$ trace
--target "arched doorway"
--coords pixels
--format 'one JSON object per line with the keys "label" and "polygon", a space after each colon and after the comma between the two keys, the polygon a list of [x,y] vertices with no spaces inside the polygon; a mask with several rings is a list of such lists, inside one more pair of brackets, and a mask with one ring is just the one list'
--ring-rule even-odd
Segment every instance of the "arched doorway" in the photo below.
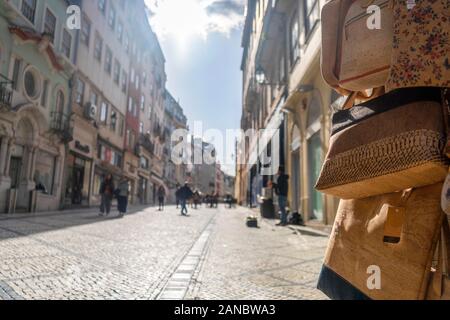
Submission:
{"label": "arched doorway", "polygon": [[30,192],[31,188],[30,183],[30,173],[32,161],[32,152],[31,147],[33,140],[33,125],[28,119],[24,118],[19,121],[15,131],[15,144],[11,153],[10,168],[9,175],[11,179],[11,191],[16,195],[15,205],[16,211],[25,212],[30,210]]}

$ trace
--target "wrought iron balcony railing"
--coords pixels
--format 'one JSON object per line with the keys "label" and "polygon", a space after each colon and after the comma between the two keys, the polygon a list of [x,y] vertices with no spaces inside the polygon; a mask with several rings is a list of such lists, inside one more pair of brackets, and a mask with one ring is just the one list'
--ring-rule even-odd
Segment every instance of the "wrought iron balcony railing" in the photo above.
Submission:
{"label": "wrought iron balcony railing", "polygon": [[154,145],[150,140],[148,136],[146,135],[141,134],[139,140],[139,144],[149,152],[152,154],[153,154],[154,150]]}
{"label": "wrought iron balcony railing", "polygon": [[10,110],[12,106],[12,104],[13,93],[12,86],[13,82],[4,76],[0,74],[0,110],[2,107],[8,110]]}
{"label": "wrought iron balcony railing", "polygon": [[51,129],[65,141],[71,141],[73,136],[72,134],[72,130],[70,126],[70,117],[60,112],[52,112],[51,115]]}

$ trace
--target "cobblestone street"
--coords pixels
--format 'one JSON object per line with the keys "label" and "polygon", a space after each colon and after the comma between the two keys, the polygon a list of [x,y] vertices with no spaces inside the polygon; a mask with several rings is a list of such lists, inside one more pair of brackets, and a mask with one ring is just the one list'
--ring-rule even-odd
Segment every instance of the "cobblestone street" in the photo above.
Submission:
{"label": "cobblestone street", "polygon": [[245,226],[246,209],[229,210],[225,208],[190,210],[190,217],[181,217],[173,206],[163,212],[159,212],[154,208],[138,210],[122,219],[98,217],[95,211],[68,212],[31,217],[23,215],[11,218],[0,217],[0,299],[251,299],[321,299],[325,298],[315,287],[327,241],[327,237],[303,234],[290,228],[275,228],[272,221],[260,221],[260,229],[250,229]]}

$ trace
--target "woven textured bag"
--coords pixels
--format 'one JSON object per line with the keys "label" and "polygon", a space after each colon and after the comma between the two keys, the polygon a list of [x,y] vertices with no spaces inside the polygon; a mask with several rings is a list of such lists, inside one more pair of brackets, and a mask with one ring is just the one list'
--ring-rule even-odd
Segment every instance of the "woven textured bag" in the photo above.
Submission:
{"label": "woven textured bag", "polygon": [[425,299],[428,290],[432,261],[439,237],[444,215],[440,208],[439,196],[442,188],[442,183],[422,188],[356,200],[341,200],[326,254],[323,268],[319,279],[318,288],[333,299]]}
{"label": "woven textured bag", "polygon": [[356,199],[393,192],[410,188],[429,185],[444,181],[448,171],[448,160],[443,154],[445,138],[443,111],[440,102],[440,90],[436,88],[410,88],[391,92],[347,110],[339,111],[333,115],[330,147],[316,186],[316,190],[344,199]]}
{"label": "woven textured bag", "polygon": [[[393,36],[392,29],[393,23],[392,18],[393,14],[390,0],[375,0],[371,1],[363,0],[333,0],[324,5],[322,12],[322,74],[326,82],[331,86],[339,90],[358,91],[384,86],[389,74]],[[367,12],[368,5],[377,5],[380,9],[380,28],[369,29],[368,24],[371,20],[372,13]]]}

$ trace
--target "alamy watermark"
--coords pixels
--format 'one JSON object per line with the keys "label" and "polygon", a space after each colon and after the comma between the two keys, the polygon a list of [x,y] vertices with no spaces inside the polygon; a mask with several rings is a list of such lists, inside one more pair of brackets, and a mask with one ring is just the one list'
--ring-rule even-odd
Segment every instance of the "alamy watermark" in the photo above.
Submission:
{"label": "alamy watermark", "polygon": [[278,171],[280,164],[280,129],[266,129],[256,130],[250,129],[246,131],[239,129],[228,129],[224,132],[216,129],[211,129],[204,131],[202,122],[196,121],[194,124],[193,135],[186,129],[178,129],[173,132],[171,136],[171,160],[177,165],[183,164],[190,165],[198,165],[205,164],[212,165],[218,162],[227,165],[252,165],[259,163],[261,167],[261,175],[275,175]]}

